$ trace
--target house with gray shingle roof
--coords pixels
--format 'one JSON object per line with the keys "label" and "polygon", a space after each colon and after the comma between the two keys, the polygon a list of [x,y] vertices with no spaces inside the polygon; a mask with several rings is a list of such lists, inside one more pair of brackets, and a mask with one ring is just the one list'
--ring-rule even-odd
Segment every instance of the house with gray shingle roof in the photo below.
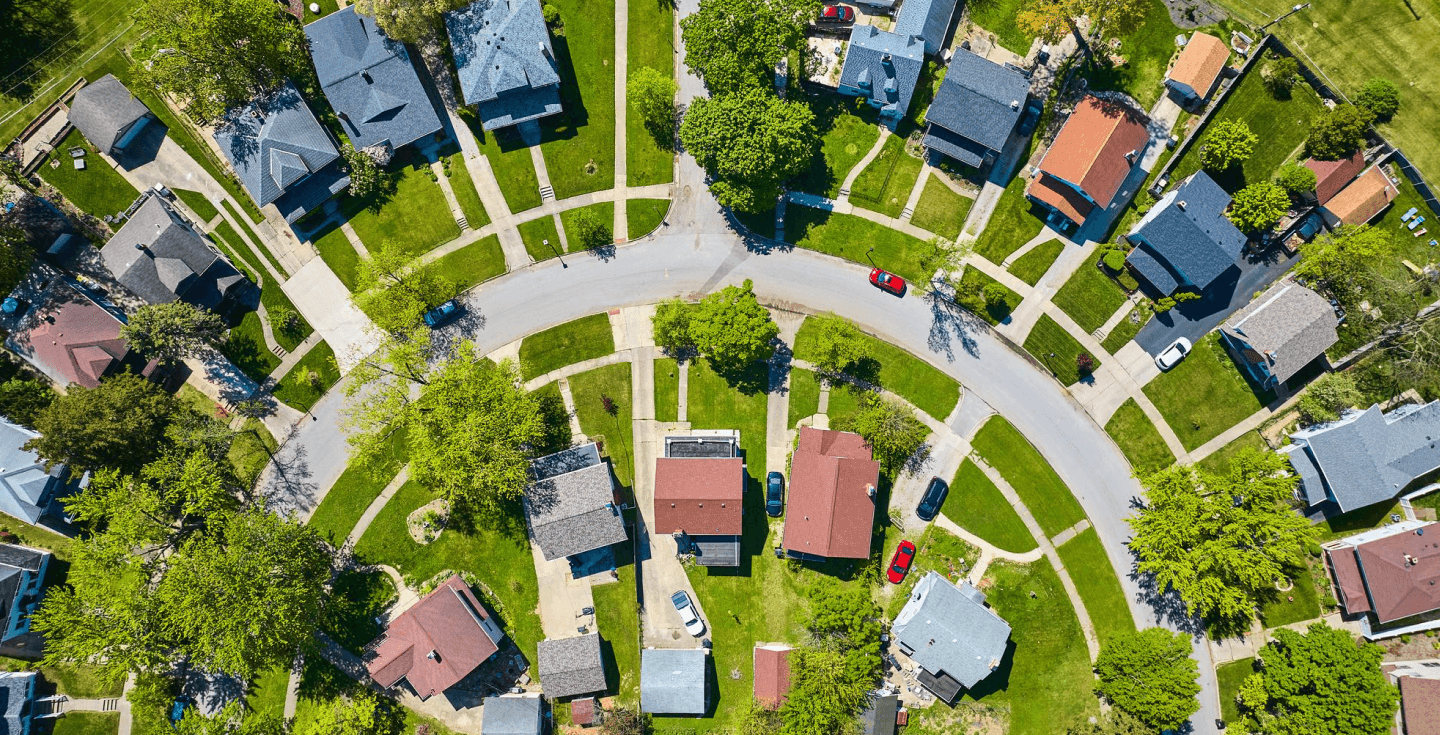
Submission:
{"label": "house with gray shingle roof", "polygon": [[561,113],[560,79],[553,49],[538,0],[480,0],[461,9],[449,12],[444,16],[463,99],[466,105],[476,105],[483,129],[489,131]]}
{"label": "house with gray shingle roof", "polygon": [[1030,81],[1019,71],[997,64],[963,49],[957,49],[950,62],[944,79],[926,114],[927,129],[922,143],[926,149],[949,157],[967,166],[978,168],[992,163],[1003,149],[1024,113],[1029,100]]}
{"label": "house with gray shingle roof", "polygon": [[273,93],[230,111],[215,130],[214,138],[246,189],[260,206],[274,204],[287,222],[293,222],[347,187],[350,181],[335,141],[319,122],[292,83],[287,82]]}
{"label": "house with gray shingle roof", "polygon": [[917,37],[923,42],[925,52],[929,54],[937,54],[941,51],[955,10],[956,0],[905,0],[895,21],[894,32],[903,37]]}
{"label": "house with gray shingle roof", "polygon": [[351,5],[305,26],[313,63],[324,92],[352,145],[358,149],[382,145],[393,151],[442,130],[441,122],[403,44],[386,37],[371,16],[357,13]]}
{"label": "house with gray shingle roof", "polygon": [[41,602],[44,580],[52,554],[48,551],[12,544],[0,544],[0,620],[5,625],[0,640],[8,641],[28,633],[30,628],[29,616]]}
{"label": "house with gray shingle roof", "polygon": [[206,237],[159,196],[151,194],[100,251],[107,267],[122,285],[150,304],[168,303],[179,300],[214,310],[228,299],[238,294],[246,280]]}
{"label": "house with gray shingle roof", "polygon": [[597,446],[593,442],[534,460],[530,468],[531,482],[525,492],[523,503],[532,539],[547,560],[569,557],[625,541],[627,534],[614,493],[614,487],[608,466],[601,461]]}
{"label": "house with gray shingle roof", "polygon": [[1247,238],[1224,214],[1232,198],[1203,171],[1197,171],[1157,202],[1126,237],[1135,246],[1127,257],[1126,263],[1164,297],[1180,289],[1202,291],[1213,284],[1239,277],[1240,262]]}
{"label": "house with gray shingle roof", "polygon": [[647,649],[642,650],[641,675],[641,711],[645,713],[675,715],[704,715],[707,710],[707,684],[708,652],[704,649]]}
{"label": "house with gray shingle roof", "polygon": [[40,438],[40,433],[0,419],[0,511],[34,525],[45,515],[62,516],[63,510],[58,501],[77,489],[80,478],[72,478],[66,467],[58,464],[47,470],[36,452],[24,448],[26,443]]}
{"label": "house with gray shingle roof", "polygon": [[38,675],[35,671],[0,671],[0,732],[17,735],[28,735],[31,731],[36,699],[36,686]]}
{"label": "house with gray shingle roof", "polygon": [[69,120],[87,140],[108,156],[117,156],[155,118],[145,105],[133,96],[123,83],[111,74],[107,74],[96,81],[86,85],[76,92],[70,104]]}
{"label": "house with gray shingle roof", "polygon": [[880,30],[872,25],[854,25],[852,29],[838,84],[838,91],[842,94],[866,99],[871,106],[879,110],[881,118],[891,124],[905,117],[924,62],[925,43],[918,38]]}
{"label": "house with gray shingle roof", "polygon": [[1391,502],[1418,479],[1440,469],[1440,401],[1424,404],[1407,404],[1385,414],[1377,404],[1363,410],[1348,410],[1340,420],[1291,433],[1291,443],[1278,451],[1286,455],[1299,478],[1301,497],[1311,509],[1345,512],[1383,502]]}
{"label": "house with gray shingle roof", "polygon": [[541,735],[543,718],[541,697],[532,695],[506,695],[486,698],[482,701],[481,720],[481,735]]}
{"label": "house with gray shingle roof", "polygon": [[961,689],[971,688],[998,668],[1006,652],[1011,631],[1010,625],[985,605],[985,595],[967,582],[956,586],[936,572],[931,571],[914,586],[907,603],[892,623],[892,634],[901,651],[922,668],[918,681],[945,702],[953,702]]}
{"label": "house with gray shingle roof", "polygon": [[1330,303],[1312,290],[1286,279],[1277,282],[1223,324],[1219,331],[1252,379],[1263,388],[1267,389],[1286,381],[1321,355],[1338,340],[1337,328],[1339,321]]}
{"label": "house with gray shingle roof", "polygon": [[601,650],[601,642],[598,632],[557,640],[544,640],[539,642],[537,649],[537,668],[545,697],[556,699],[606,691],[607,687]]}

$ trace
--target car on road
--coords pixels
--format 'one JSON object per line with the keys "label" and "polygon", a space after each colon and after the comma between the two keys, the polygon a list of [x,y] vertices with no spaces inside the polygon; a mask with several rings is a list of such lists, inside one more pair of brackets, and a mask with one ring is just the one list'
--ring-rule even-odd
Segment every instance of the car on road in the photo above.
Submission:
{"label": "car on road", "polygon": [[823,23],[852,23],[855,19],[855,12],[854,8],[844,5],[837,4],[823,7],[818,18],[818,22]]}
{"label": "car on road", "polygon": [[698,637],[704,634],[706,628],[704,623],[700,618],[687,593],[682,590],[674,593],[671,597],[672,603],[675,607],[679,616],[687,631],[693,636]]}
{"label": "car on road", "polygon": [[901,278],[882,269],[874,268],[871,272],[869,278],[871,284],[878,288],[898,296],[903,296],[906,289],[906,282]]}
{"label": "car on road", "polygon": [[897,548],[887,569],[887,578],[890,583],[900,584],[908,573],[917,549],[913,543],[903,539]]}
{"label": "car on road", "polygon": [[432,328],[437,328],[454,318],[460,313],[461,309],[459,304],[456,300],[452,299],[426,312],[423,316],[423,320],[426,325]]}
{"label": "car on road", "polygon": [[766,512],[770,517],[778,517],[782,514],[784,505],[783,497],[784,489],[784,475],[779,472],[770,472],[767,477]]}
{"label": "car on road", "polygon": [[1181,361],[1192,350],[1192,343],[1186,338],[1182,337],[1178,339],[1168,347],[1155,358],[1156,365],[1162,370],[1169,370]]}
{"label": "car on road", "polygon": [[938,477],[932,477],[916,510],[917,515],[923,520],[928,522],[934,519],[948,494],[948,484]]}

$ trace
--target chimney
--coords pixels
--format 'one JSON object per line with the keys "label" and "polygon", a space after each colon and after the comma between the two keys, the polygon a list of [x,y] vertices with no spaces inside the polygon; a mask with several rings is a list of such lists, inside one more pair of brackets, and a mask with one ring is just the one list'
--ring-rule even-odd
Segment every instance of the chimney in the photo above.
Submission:
{"label": "chimney", "polygon": [[1009,107],[1013,110],[1018,110],[1020,106],[1020,102],[1017,100],[1012,100]]}
{"label": "chimney", "polygon": [[1177,208],[1181,210],[1181,211],[1185,211],[1187,205],[1186,201],[1182,200],[1178,200],[1176,203]]}

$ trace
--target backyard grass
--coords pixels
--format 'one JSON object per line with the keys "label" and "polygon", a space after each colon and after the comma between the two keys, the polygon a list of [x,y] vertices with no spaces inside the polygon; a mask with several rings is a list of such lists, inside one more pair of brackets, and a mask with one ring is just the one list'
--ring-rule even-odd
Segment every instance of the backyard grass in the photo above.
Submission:
{"label": "backyard grass", "polygon": [[[1082,354],[1089,354],[1082,345],[1052,318],[1048,315],[1042,314],[1024,342],[1024,349],[1046,366],[1063,385],[1070,386],[1083,378],[1077,364],[1077,359]],[[1101,364],[1099,358],[1092,355],[1095,370]]]}
{"label": "backyard grass", "polygon": [[1032,205],[1024,196],[1026,180],[1017,175],[1007,186],[997,203],[995,209],[984,230],[979,236],[974,252],[996,264],[1001,264],[1009,255],[1039,234],[1044,226],[1044,218],[1032,212]]}
{"label": "backyard grass", "polygon": [[1015,260],[1009,267],[1009,271],[1019,279],[1033,286],[1041,279],[1054,263],[1064,249],[1064,243],[1057,238],[1038,245],[1025,254]]}
{"label": "backyard grass", "polygon": [[914,237],[854,215],[838,214],[823,210],[801,206],[789,206],[784,224],[786,241],[800,247],[828,254],[868,266],[867,250],[873,246],[874,251],[870,256],[879,266],[908,280],[912,285],[926,283],[931,274],[922,269],[921,260],[925,243]]}
{"label": "backyard grass", "polygon": [[1024,5],[1024,0],[982,0],[984,1],[966,5],[971,22],[994,34],[996,42],[1000,45],[1022,57],[1026,55],[1034,38],[1018,28],[1015,18]]}
{"label": "backyard grass", "polygon": [[1259,614],[1264,626],[1270,628],[1316,619],[1321,615],[1319,595],[1308,566],[1303,564],[1287,569],[1286,576],[1292,581],[1292,588],[1284,592],[1277,590],[1277,598],[1266,601],[1261,605]]}
{"label": "backyard grass", "polygon": [[791,183],[798,190],[831,198],[836,197],[849,173],[874,146],[880,134],[874,115],[869,109],[857,112],[845,100],[826,97],[813,97],[808,100],[816,116],[816,127],[824,131],[819,151],[805,174]]}
{"label": "backyard grass", "polygon": [[1269,448],[1257,430],[1245,433],[1208,456],[1195,463],[1195,467],[1201,471],[1219,474],[1228,473],[1231,459],[1242,450],[1246,448],[1252,448],[1262,451],[1269,451]]}
{"label": "backyard grass", "polygon": [[656,413],[655,420],[662,422],[673,422],[678,420],[679,364],[674,358],[656,358],[653,363],[654,379],[654,398]]}
{"label": "backyard grass", "polygon": [[601,313],[562,324],[524,338],[519,349],[519,360],[523,380],[529,380],[568,365],[607,355],[615,351],[614,343],[608,315]]}
{"label": "backyard grass", "polygon": [[273,391],[276,398],[302,412],[307,412],[341,377],[331,346],[323,340],[316,344],[285,374]]}
{"label": "backyard grass", "polygon": [[1085,518],[1084,512],[1067,487],[1042,456],[1016,428],[1000,415],[989,419],[976,434],[972,442],[973,450],[988,464],[997,470],[1014,489],[1047,536],[1053,536],[1073,526]]}
{"label": "backyard grass", "polygon": [[[997,325],[1006,321],[1023,300],[1021,296],[977,268],[966,267],[955,289],[956,303],[970,311],[992,325]],[[1004,299],[994,304],[987,304],[982,290],[993,283],[1003,289]]]}
{"label": "backyard grass", "polygon": [[917,203],[911,220],[911,224],[934,233],[948,240],[955,241],[975,200],[956,193],[939,178],[942,174],[931,177],[927,182]]}
{"label": "backyard grass", "polygon": [[404,165],[396,175],[395,194],[381,203],[348,197],[342,200],[342,208],[349,216],[349,223],[367,249],[376,253],[387,240],[397,243],[410,255],[417,256],[459,236],[460,231],[439,184],[431,180],[427,163],[417,159],[416,165]]}
{"label": "backyard grass", "polygon": [[350,464],[325,494],[307,522],[320,536],[338,547],[343,543],[368,507],[398,473],[407,460],[408,448],[404,431],[391,434],[388,450],[383,461],[378,463],[373,471],[357,464]]}
{"label": "backyard grass", "polygon": [[336,0],[312,0],[320,9],[320,13],[315,13],[311,12],[309,2],[305,3],[304,22],[307,24],[319,18],[329,14],[337,10],[338,6]]}
{"label": "backyard grass", "polygon": [[879,154],[856,178],[851,189],[850,200],[856,205],[896,219],[900,216],[923,167],[921,160],[905,152],[905,138],[892,134],[886,140]]}
{"label": "backyard grass", "polygon": [[282,718],[289,679],[289,667],[281,665],[262,672],[248,682],[245,698],[247,717],[253,716]]}
{"label": "backyard grass", "polygon": [[1057,548],[1057,552],[1076,587],[1102,646],[1116,635],[1135,632],[1136,627],[1124,592],[1094,527],[1084,531]]}
{"label": "backyard grass", "polygon": [[591,211],[599,222],[603,224],[606,229],[611,231],[611,239],[605,245],[612,245],[615,235],[613,231],[614,215],[614,202],[601,202],[582,207],[574,208],[565,211],[560,214],[562,224],[565,229],[567,252],[582,252],[586,249],[582,245],[580,236],[576,229],[576,219],[580,211]]}
{"label": "backyard grass", "polygon": [[242,231],[262,254],[277,272],[285,274],[286,270],[281,266],[278,260],[270,251],[265,244],[256,234],[249,223],[240,214],[229,200],[223,200],[222,206],[240,227]]}
{"label": "backyard grass", "polygon": [[561,244],[553,216],[544,216],[536,219],[521,223],[517,228],[528,254],[537,262],[543,261],[558,256],[561,252]]}
{"label": "backyard grass", "polygon": [[332,223],[327,225],[312,238],[311,243],[325,263],[349,291],[355,292],[360,256],[346,235],[337,224]]}
{"label": "backyard grass", "polygon": [[[1163,84],[1169,62],[1178,50],[1175,41],[1177,35],[1193,31],[1177,28],[1171,21],[1167,7],[1161,0],[1150,0],[1144,19],[1136,29],[1122,37],[1120,47],[1113,52],[1127,61],[1123,66],[1098,65],[1084,75],[1092,89],[1096,91],[1121,91],[1135,98],[1142,105],[1142,109],[1150,109],[1166,90]],[[1199,28],[1228,42],[1229,34],[1222,26]],[[1231,63],[1238,64],[1241,60],[1232,55]]]}
{"label": "backyard grass", "polygon": [[1139,308],[1135,308],[1118,322],[1102,342],[1102,347],[1109,353],[1113,355],[1129,343],[1150,319],[1150,313]]}
{"label": "backyard grass", "polygon": [[199,218],[202,225],[210,221],[219,215],[219,210],[202,193],[186,189],[172,188],[171,191]]}
{"label": "backyard grass", "polygon": [[788,405],[787,428],[793,429],[801,419],[810,417],[819,412],[820,383],[817,375],[813,371],[792,367],[790,374]]}
{"label": "backyard grass", "polygon": [[[634,465],[632,423],[631,365],[627,362],[604,366],[569,377],[569,383],[575,403],[575,410],[583,433],[603,446],[605,455],[609,458],[616,477],[623,486],[633,487]],[[604,401],[606,397],[610,398],[614,407],[613,415],[605,410]]]}
{"label": "backyard grass", "polygon": [[118,731],[119,723],[119,713],[103,712],[69,712],[54,721],[52,735],[112,735]]}
{"label": "backyard grass", "polygon": [[504,274],[507,270],[504,253],[497,234],[493,234],[443,256],[436,260],[440,272],[450,279],[458,283],[463,291],[487,280]]}
{"label": "backyard grass", "polygon": [[610,188],[614,185],[615,130],[614,69],[615,47],[614,0],[550,0],[566,22],[564,36],[552,38],[560,79],[560,90],[563,112],[539,120],[543,135],[541,147],[551,185],[558,200]]}
{"label": "backyard grass", "polygon": [[[979,560],[980,550],[941,527],[931,524],[926,526],[919,539],[914,540],[917,550],[910,571],[894,593],[889,596],[885,611],[886,616],[893,619],[907,603],[916,584],[933,570],[953,583]],[[894,550],[888,543],[880,558],[888,559],[893,557]],[[898,546],[898,537],[893,545]]]}
{"label": "backyard grass", "polygon": [[[617,570],[618,582],[611,584],[594,584],[591,589],[594,602],[596,627],[601,636],[602,656],[608,646],[614,664],[613,668],[607,663],[607,681],[610,691],[617,692],[620,703],[638,708],[640,659],[638,622],[639,612],[635,590],[635,565],[628,562],[630,542],[616,546],[620,564]],[[609,678],[613,674],[616,680]]]}
{"label": "backyard grass", "polygon": [[1246,678],[1255,672],[1254,665],[1256,658],[1250,657],[1222,664],[1216,667],[1216,676],[1218,681],[1221,715],[1227,724],[1238,721],[1240,717],[1236,697],[1242,684]]}
{"label": "backyard grass", "polygon": [[1175,462],[1174,456],[1148,417],[1133,398],[1129,398],[1116,411],[1105,425],[1105,430],[1119,446],[1136,473],[1142,475],[1167,467]]}
{"label": "backyard grass", "polygon": [[224,343],[220,345],[219,350],[229,361],[257,383],[262,383],[275,368],[279,367],[281,359],[269,350],[264,339],[263,329],[258,313],[249,311],[244,314],[239,323],[232,327]]}
{"label": "backyard grass", "polygon": [[1005,551],[1016,553],[1025,553],[1037,547],[1036,541],[1007,499],[974,462],[967,458],[963,461],[951,482],[950,490],[941,512],[956,524]]}
{"label": "backyard grass", "polygon": [[1092,333],[1101,327],[1124,304],[1126,297],[1122,289],[1100,270],[1099,260],[1102,255],[1097,249],[1070,277],[1052,298],[1052,302],[1069,316],[1082,328]]}
{"label": "backyard grass", "polygon": [[[626,234],[628,240],[634,240],[649,234],[657,229],[665,218],[670,206],[670,199],[628,199],[626,203],[627,225],[628,230]],[[649,0],[635,0],[643,3]]]}
{"label": "backyard grass", "polygon": [[[944,420],[954,409],[960,398],[960,385],[957,381],[923,360],[901,349],[874,337],[862,334],[864,358],[850,367],[851,374],[883,387],[899,395],[937,419]],[[807,318],[798,331],[793,349],[796,359],[812,360],[817,356],[818,344],[817,323]]]}
{"label": "backyard grass", "polygon": [[105,684],[100,677],[98,669],[88,665],[80,664],[57,666],[44,666],[23,659],[7,657],[0,657],[0,671],[37,671],[42,679],[55,687],[55,692],[74,698],[107,698],[120,696],[123,688],[123,680],[112,684]]}
{"label": "backyard grass", "polygon": [[1195,343],[1192,353],[1169,371],[1161,374],[1144,387],[1144,391],[1175,432],[1186,450],[1192,450],[1264,407],[1266,401],[1258,397],[1236,367],[1214,332]]}
{"label": "backyard grass", "polygon": [[396,596],[397,592],[393,583],[382,570],[369,571],[345,570],[335,578],[327,614],[320,627],[330,638],[355,655],[362,655],[364,646],[383,632],[376,619]]}
{"label": "backyard grass", "polygon": [[490,223],[491,219],[484,207],[470,173],[465,163],[464,153],[457,151],[446,158],[449,162],[448,168],[444,169],[455,197],[470,228],[478,229]]}
{"label": "backyard grass", "polygon": [[489,160],[492,170],[510,211],[516,213],[536,207],[542,203],[537,176],[530,151],[512,126],[499,131],[483,131],[472,107],[461,107],[457,113],[466,123],[481,149]]}
{"label": "backyard grass", "polygon": [[[632,75],[642,67],[649,67],[673,79],[675,72],[673,31],[675,6],[670,2],[659,0],[625,0],[628,4],[628,69]],[[674,143],[669,139],[656,140],[646,127],[642,116],[627,93],[628,109],[626,127],[626,173],[628,186],[641,186],[671,182],[673,178]]]}
{"label": "backyard grass", "polygon": [[[44,181],[57,189],[78,208],[98,218],[125,212],[139,195],[139,191],[97,154],[96,148],[82,136],[78,129],[72,129],[45,162],[36,171]],[[83,147],[89,152],[83,159],[87,167],[81,171],[75,168],[67,151],[73,147]],[[51,168],[53,161],[58,161],[60,166]],[[121,225],[113,225],[118,230]]]}

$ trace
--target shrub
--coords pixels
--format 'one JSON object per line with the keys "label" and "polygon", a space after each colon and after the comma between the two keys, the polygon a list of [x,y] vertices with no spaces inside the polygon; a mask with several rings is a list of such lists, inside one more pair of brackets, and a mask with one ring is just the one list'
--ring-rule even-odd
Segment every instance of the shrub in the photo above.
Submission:
{"label": "shrub", "polygon": [[1103,265],[1113,272],[1119,272],[1124,266],[1126,258],[1125,253],[1117,249],[1113,249],[1106,252],[1102,258]]}
{"label": "shrub", "polygon": [[1370,111],[1380,120],[1389,120],[1397,113],[1400,105],[1400,90],[1395,83],[1387,79],[1375,78],[1367,82],[1361,89],[1356,98],[1356,104]]}
{"label": "shrub", "polygon": [[1331,373],[1323,376],[1311,383],[1297,405],[1302,423],[1308,426],[1338,420],[1343,409],[1352,407],[1361,402],[1363,398],[1358,389],[1353,378],[1347,373]]}
{"label": "shrub", "polygon": [[1212,123],[1203,141],[1200,151],[1202,166],[1209,171],[1220,172],[1241,164],[1251,156],[1259,137],[1252,132],[1245,121],[1238,119],[1226,119]]}
{"label": "shrub", "polygon": [[998,283],[987,283],[982,290],[982,295],[987,306],[992,307],[1006,303],[1006,299],[1008,292],[1004,286]]}
{"label": "shrub", "polygon": [[1276,176],[1276,182],[1290,193],[1295,194],[1312,191],[1314,190],[1317,182],[1316,174],[1307,167],[1294,163],[1289,163],[1280,168]]}
{"label": "shrub", "polygon": [[1082,376],[1087,375],[1093,372],[1096,366],[1095,359],[1089,353],[1081,351],[1076,357],[1076,366],[1078,371]]}

